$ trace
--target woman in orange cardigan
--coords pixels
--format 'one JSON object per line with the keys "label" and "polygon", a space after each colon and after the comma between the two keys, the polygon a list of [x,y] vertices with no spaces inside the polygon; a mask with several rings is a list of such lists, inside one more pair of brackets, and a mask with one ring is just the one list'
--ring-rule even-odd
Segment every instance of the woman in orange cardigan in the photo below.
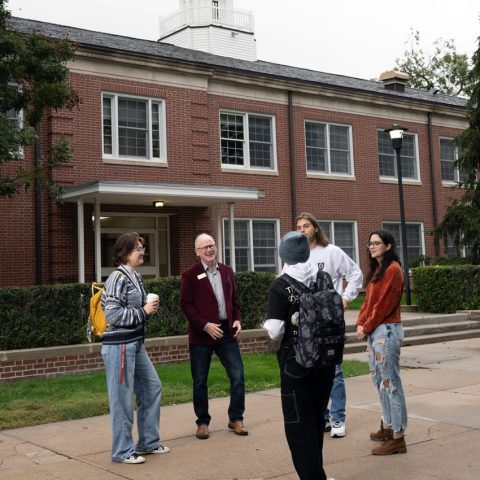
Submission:
{"label": "woman in orange cardigan", "polygon": [[383,416],[379,430],[370,434],[371,440],[384,442],[379,446],[372,449],[372,455],[387,455],[407,452],[404,435],[407,427],[407,414],[405,398],[400,375],[400,350],[404,337],[400,316],[400,305],[403,289],[403,274],[395,248],[395,240],[389,232],[382,230],[371,232],[368,244],[370,267],[366,280],[366,297],[358,316],[356,334],[358,339],[367,338],[370,368],[373,382],[378,390]]}

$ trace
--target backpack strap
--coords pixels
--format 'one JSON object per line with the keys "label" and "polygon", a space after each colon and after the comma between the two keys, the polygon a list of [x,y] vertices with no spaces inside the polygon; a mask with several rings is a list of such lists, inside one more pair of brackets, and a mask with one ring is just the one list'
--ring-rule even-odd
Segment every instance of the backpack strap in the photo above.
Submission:
{"label": "backpack strap", "polygon": [[290,285],[288,286],[292,287],[297,293],[306,292],[311,292],[312,290],[305,285],[289,275],[285,273],[280,276]]}

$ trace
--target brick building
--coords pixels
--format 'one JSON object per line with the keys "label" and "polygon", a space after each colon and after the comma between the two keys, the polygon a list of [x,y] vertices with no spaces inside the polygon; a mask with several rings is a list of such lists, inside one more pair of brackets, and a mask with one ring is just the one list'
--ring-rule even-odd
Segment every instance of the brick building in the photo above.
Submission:
{"label": "brick building", "polygon": [[[40,149],[25,148],[23,162],[30,166],[60,134],[70,138],[75,155],[73,163],[54,172],[54,179],[64,186],[63,204],[58,204],[32,189],[0,202],[1,245],[0,254],[0,286],[85,281],[106,277],[112,269],[111,252],[114,239],[122,232],[136,230],[147,239],[146,264],[138,269],[144,277],[176,275],[194,262],[193,236],[206,230],[216,237],[222,259],[240,270],[280,271],[277,245],[282,234],[291,229],[295,215],[303,210],[315,214],[331,239],[366,269],[365,245],[369,232],[382,226],[392,230],[399,242],[399,204],[394,152],[385,129],[397,123],[406,128],[402,152],[406,220],[410,262],[420,255],[434,256],[445,252],[436,249],[430,231],[441,219],[449,198],[459,194],[452,187],[459,178],[453,164],[456,153],[451,140],[466,127],[464,99],[406,88],[403,75],[385,75],[383,81],[364,80],[249,59],[232,56],[234,45],[219,54],[176,46],[166,42],[147,41],[13,17],[11,27],[25,34],[35,30],[57,38],[67,37],[76,44],[76,57],[69,65],[71,82],[83,101],[75,111],[49,111],[40,128]],[[249,28],[231,25],[229,38],[252,45]],[[235,244],[235,258],[231,258],[230,245]]]}

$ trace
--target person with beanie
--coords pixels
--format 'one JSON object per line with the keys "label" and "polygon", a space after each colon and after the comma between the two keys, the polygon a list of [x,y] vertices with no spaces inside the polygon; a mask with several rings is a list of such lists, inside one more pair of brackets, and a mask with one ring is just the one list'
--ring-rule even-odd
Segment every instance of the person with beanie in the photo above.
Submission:
{"label": "person with beanie", "polygon": [[[270,287],[268,296],[267,319],[263,325],[272,341],[282,337],[280,348],[277,353],[277,357],[280,369],[282,410],[284,418],[285,434],[295,468],[300,480],[328,480],[323,467],[323,452],[324,412],[328,402],[335,373],[335,366],[316,368],[306,368],[297,363],[293,344],[298,331],[299,302],[298,295],[283,276],[276,278]],[[283,273],[308,286],[316,281],[318,268],[309,263],[310,250],[308,237],[301,233],[292,231],[284,235],[280,242],[279,251],[280,258],[286,263]]]}

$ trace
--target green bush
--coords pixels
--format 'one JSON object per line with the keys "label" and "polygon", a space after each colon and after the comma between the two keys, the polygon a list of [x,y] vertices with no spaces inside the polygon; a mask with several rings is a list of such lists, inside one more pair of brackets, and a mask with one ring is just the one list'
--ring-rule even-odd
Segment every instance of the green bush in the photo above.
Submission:
{"label": "green bush", "polygon": [[452,313],[458,310],[467,309],[476,309],[480,308],[480,266],[476,265],[435,265],[437,266],[420,267],[413,269],[413,279],[415,287],[416,299],[419,310],[434,313]]}
{"label": "green bush", "polygon": [[[12,287],[0,288],[0,350],[32,348],[87,343],[86,335],[90,289],[89,284],[57,284],[44,286],[26,287]],[[161,301],[161,310],[148,321],[147,337],[183,335],[187,333],[187,321],[180,308],[179,300],[180,284],[180,277],[170,277],[145,281],[147,291],[159,294]],[[268,273],[243,272],[236,274],[236,286],[243,322],[243,328],[257,328],[265,318],[266,310],[266,298],[269,285],[275,277]]]}

